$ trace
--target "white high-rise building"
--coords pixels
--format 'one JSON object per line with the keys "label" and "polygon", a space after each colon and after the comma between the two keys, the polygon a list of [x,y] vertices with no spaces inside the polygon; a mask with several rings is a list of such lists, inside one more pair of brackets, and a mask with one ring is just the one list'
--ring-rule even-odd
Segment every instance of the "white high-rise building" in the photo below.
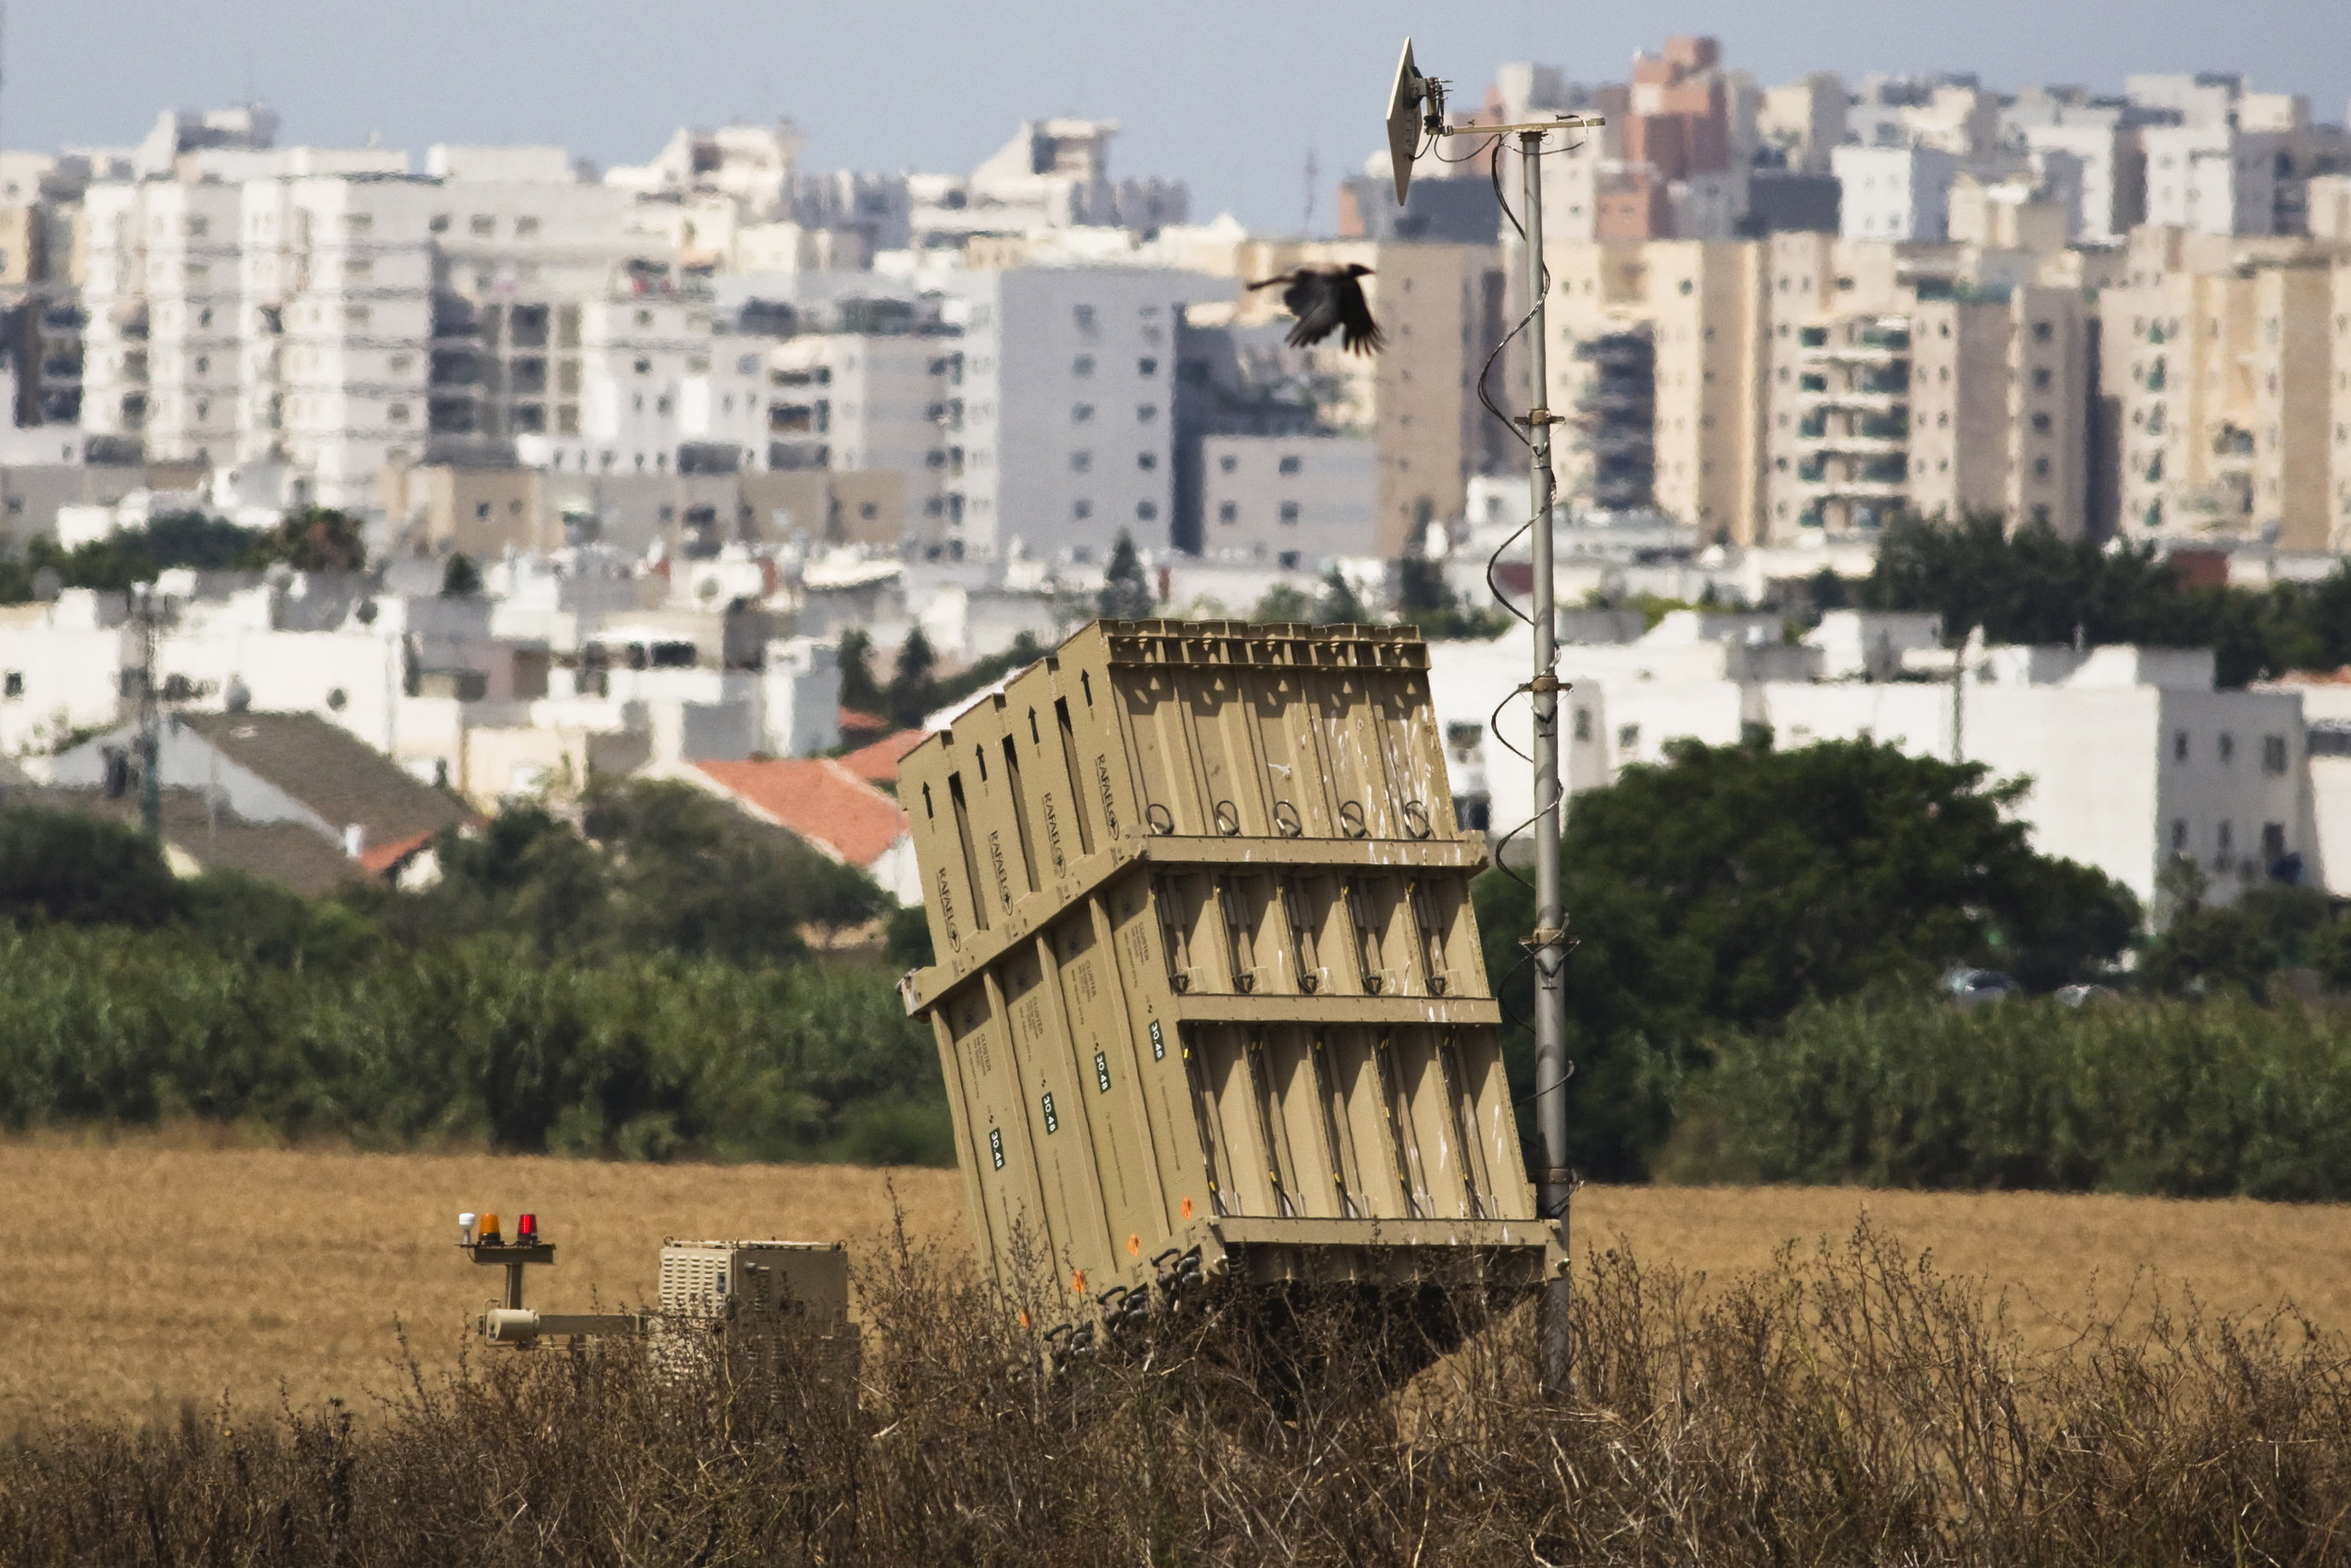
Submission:
{"label": "white high-rise building", "polygon": [[181,461],[225,461],[235,449],[238,426],[241,191],[238,186],[160,182],[93,185],[85,198],[89,248],[83,303],[89,320],[85,343],[83,422],[93,434],[142,440],[151,456]]}
{"label": "white high-rise building", "polygon": [[1945,239],[1949,193],[1959,168],[1959,159],[1949,152],[1929,147],[1907,146],[1876,147],[1840,146],[1832,152],[1832,167],[1841,184],[1841,234],[1845,239],[1898,243],[1939,243]]}
{"label": "white high-rise building", "polygon": [[1019,540],[1037,558],[1104,561],[1122,531],[1145,548],[1166,546],[1173,518],[1176,327],[1184,305],[1229,296],[1231,281],[1192,273],[1133,267],[1028,267],[941,276],[967,303],[962,401],[963,475],[947,491],[945,540],[952,550],[993,557]]}

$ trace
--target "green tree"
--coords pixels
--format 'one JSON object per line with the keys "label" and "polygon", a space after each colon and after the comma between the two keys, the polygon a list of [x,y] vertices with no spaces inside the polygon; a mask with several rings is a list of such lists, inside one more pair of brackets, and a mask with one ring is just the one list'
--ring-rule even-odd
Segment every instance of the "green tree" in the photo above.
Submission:
{"label": "green tree", "polygon": [[882,912],[890,901],[863,873],[836,863],[789,833],[752,821],[691,786],[656,781],[599,780],[585,796],[582,828],[611,853],[616,905],[613,939],[622,952],[652,947],[744,964],[781,961],[805,951],[799,928],[805,924],[836,926],[860,923]]}
{"label": "green tree", "polygon": [[2263,591],[2183,585],[2172,567],[2147,547],[2101,547],[2089,539],[2064,539],[2043,526],[2008,529],[1998,514],[1977,512],[1953,522],[1907,517],[1889,525],[1860,598],[1869,608],[1931,612],[1943,617],[1946,639],[1955,641],[1980,626],[1990,642],[2130,643],[2212,649],[2218,682],[2226,687],[2294,668],[2334,668],[2351,661],[2351,568],[2342,568],[2320,584],[2280,584]]}
{"label": "green tree", "polygon": [[708,957],[744,967],[788,962],[805,955],[802,926],[854,926],[884,911],[890,901],[863,873],[841,865],[788,832],[748,820],[702,790],[667,781],[597,779],[585,790],[580,830],[531,804],[507,806],[476,833],[451,831],[436,846],[443,875],[428,890],[402,894],[366,884],[346,892],[343,901],[409,946],[493,935],[522,942],[543,960],[611,961],[622,955],[651,952]]}
{"label": "green tree", "polygon": [[1104,620],[1137,620],[1148,618],[1157,603],[1130,533],[1121,530],[1105,573],[1104,585],[1097,598],[1097,613]]}
{"label": "green tree", "polygon": [[1287,624],[1306,623],[1313,619],[1314,603],[1307,595],[1290,584],[1278,582],[1266,592],[1250,612],[1249,620],[1260,624]]}
{"label": "green tree", "polygon": [[479,570],[470,557],[461,551],[451,555],[446,562],[439,594],[444,599],[476,598],[483,591],[483,581]]}
{"label": "green tree", "polygon": [[29,809],[0,810],[0,920],[156,926],[173,920],[181,911],[181,890],[158,845],[127,826],[82,814]]}
{"label": "green tree", "polygon": [[1486,639],[1499,634],[1508,623],[1508,614],[1498,610],[1485,611],[1466,608],[1447,580],[1439,565],[1421,555],[1408,554],[1395,562],[1398,619],[1417,628],[1430,640],[1471,638]]}
{"label": "green tree", "polygon": [[2316,889],[2272,884],[2248,889],[2232,904],[2209,907],[2198,897],[2184,902],[2162,931],[2150,944],[2137,976],[2151,990],[2182,996],[2203,995],[2225,988],[2242,990],[2258,999],[2266,994],[2271,977],[2281,968],[2302,966],[2328,971],[2341,945],[2326,894]]}
{"label": "green tree", "polygon": [[274,533],[267,547],[273,557],[301,571],[350,572],[361,570],[367,562],[360,521],[339,510],[313,507],[287,515]]}
{"label": "green tree", "polygon": [[1368,622],[1370,617],[1355,591],[1334,564],[1330,568],[1322,580],[1314,606],[1314,620],[1320,624],[1357,624]]}
{"label": "green tree", "polygon": [[[1960,962],[2011,967],[2045,985],[2085,976],[2123,950],[2139,913],[2127,891],[2092,870],[2035,854],[2011,810],[2023,786],[1989,784],[1983,768],[1907,756],[1892,747],[1857,740],[1792,749],[1676,742],[1663,765],[1629,768],[1615,785],[1575,796],[1562,843],[1563,888],[1573,946],[1564,966],[1576,1056],[1577,1155],[1588,1170],[1615,1177],[1637,1176],[1670,1125],[1676,1082],[1705,1060],[1698,1045],[1712,1030],[1769,1028],[1804,1002],[1876,991],[1923,993],[1945,967]],[[1518,1017],[1525,1018],[1532,995],[1517,942],[1532,925],[1531,898],[1520,884],[1489,874],[1479,886],[1489,966]],[[1508,1042],[1522,1092],[1532,1084],[1522,1033]]]}
{"label": "green tree", "polygon": [[872,672],[872,642],[869,633],[856,627],[841,632],[838,646],[838,659],[841,675],[840,706],[852,711],[886,718],[890,706]]}
{"label": "green tree", "polygon": [[919,626],[911,629],[900,648],[885,698],[888,716],[900,729],[916,727],[939,706],[938,686],[935,679],[936,655]]}

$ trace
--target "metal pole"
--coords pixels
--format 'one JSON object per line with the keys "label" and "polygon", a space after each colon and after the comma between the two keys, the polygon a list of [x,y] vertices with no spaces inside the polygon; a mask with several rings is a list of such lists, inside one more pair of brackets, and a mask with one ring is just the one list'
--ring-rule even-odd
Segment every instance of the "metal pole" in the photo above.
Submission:
{"label": "metal pole", "polygon": [[154,584],[134,589],[141,648],[139,715],[139,751],[141,758],[141,810],[142,829],[147,837],[160,843],[162,791],[160,759],[161,726],[157,683],[157,608]]}
{"label": "metal pole", "polygon": [[[1564,1251],[1570,1192],[1565,1094],[1567,1071],[1565,1000],[1563,986],[1564,919],[1561,882],[1561,826],[1552,522],[1554,488],[1548,393],[1545,292],[1541,168],[1541,130],[1521,131],[1528,279],[1531,303],[1529,435],[1533,576],[1533,642],[1532,679],[1534,800],[1539,810],[1533,836],[1536,903],[1535,930],[1531,944],[1537,980],[1535,1005],[1537,1124],[1543,1164],[1538,1186],[1541,1212],[1559,1226]],[[1546,1389],[1562,1393],[1568,1385],[1570,1360],[1570,1279],[1565,1274],[1547,1282],[1541,1311],[1541,1376]]]}

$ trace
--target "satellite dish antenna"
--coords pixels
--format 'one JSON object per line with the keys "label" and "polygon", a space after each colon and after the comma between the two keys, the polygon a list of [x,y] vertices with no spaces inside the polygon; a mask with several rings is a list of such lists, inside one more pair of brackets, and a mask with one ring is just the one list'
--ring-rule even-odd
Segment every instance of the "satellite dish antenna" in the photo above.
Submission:
{"label": "satellite dish antenna", "polygon": [[1443,85],[1416,70],[1411,40],[1406,38],[1392,87],[1385,123],[1398,204],[1405,204],[1414,163],[1420,148],[1422,135],[1442,124]]}

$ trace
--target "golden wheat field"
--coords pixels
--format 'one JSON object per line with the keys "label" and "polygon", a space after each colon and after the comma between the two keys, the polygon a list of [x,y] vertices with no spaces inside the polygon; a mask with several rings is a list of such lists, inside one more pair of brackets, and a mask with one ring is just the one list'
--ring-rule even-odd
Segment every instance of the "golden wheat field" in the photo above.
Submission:
{"label": "golden wheat field", "polygon": [[[150,1418],[225,1398],[246,1410],[339,1396],[360,1403],[400,1376],[401,1339],[428,1370],[451,1366],[497,1275],[468,1264],[454,1245],[458,1210],[535,1211],[560,1261],[532,1272],[532,1304],[556,1311],[635,1304],[649,1298],[663,1237],[847,1239],[855,1254],[882,1241],[899,1208],[911,1233],[960,1260],[967,1235],[961,1177],[953,1171],[800,1166],[653,1166],[541,1158],[229,1148],[155,1136],[88,1142],[45,1136],[0,1147],[0,1428],[66,1415]],[[1625,1243],[1645,1260],[1719,1275],[1768,1264],[1776,1247],[1844,1238],[1862,1216],[1953,1272],[2008,1291],[2012,1317],[2030,1336],[2055,1337],[2095,1290],[2111,1305],[2129,1291],[2191,1291],[2208,1308],[2247,1312],[2290,1301],[2326,1327],[2351,1326],[2351,1208],[2039,1195],[1939,1195],[1849,1189],[1593,1188],[1579,1195],[1573,1241],[1579,1253]]]}

